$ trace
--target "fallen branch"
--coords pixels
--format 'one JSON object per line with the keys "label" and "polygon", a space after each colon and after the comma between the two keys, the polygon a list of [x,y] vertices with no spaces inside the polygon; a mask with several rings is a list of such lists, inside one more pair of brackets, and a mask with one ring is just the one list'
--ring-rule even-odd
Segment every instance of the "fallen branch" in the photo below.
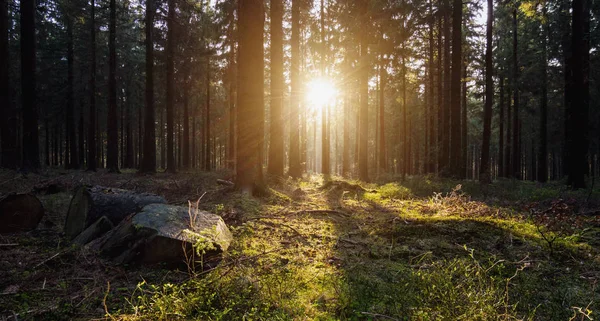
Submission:
{"label": "fallen branch", "polygon": [[293,215],[308,214],[335,214],[340,215],[346,217],[350,217],[350,214],[343,212],[335,210],[329,210],[323,209],[321,210],[303,210],[299,211],[289,214],[289,216]]}
{"label": "fallen branch", "polygon": [[383,319],[399,321],[400,320],[389,316],[375,313],[363,312],[361,312],[361,314],[366,315],[377,318],[383,318]]}
{"label": "fallen branch", "polygon": [[236,185],[232,182],[227,180],[220,179],[217,179],[216,182],[220,185],[232,186]]}
{"label": "fallen branch", "polygon": [[35,269],[46,263],[50,261],[58,256],[64,252],[59,252],[55,254],[49,258],[36,265],[34,268]]}

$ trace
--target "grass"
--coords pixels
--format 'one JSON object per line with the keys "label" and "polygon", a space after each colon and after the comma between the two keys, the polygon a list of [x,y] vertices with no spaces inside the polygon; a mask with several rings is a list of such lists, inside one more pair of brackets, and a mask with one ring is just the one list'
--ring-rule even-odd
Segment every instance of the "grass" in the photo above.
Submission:
{"label": "grass", "polygon": [[[501,181],[484,188],[474,182],[456,182],[423,177],[412,177],[401,183],[366,184],[334,178],[334,183],[325,185],[322,177],[272,182],[270,195],[259,199],[210,189],[209,177],[198,176],[204,187],[189,195],[177,193],[189,180],[168,176],[155,178],[153,188],[177,198],[194,200],[207,189],[200,208],[219,213],[230,225],[235,240],[218,267],[191,275],[154,268],[124,269],[93,258],[88,267],[74,250],[64,261],[51,261],[56,269],[79,264],[104,277],[88,283],[76,282],[65,275],[52,283],[55,293],[84,293],[69,306],[68,299],[60,300],[60,308],[42,315],[60,319],[99,316],[123,320],[590,320],[600,311],[600,292],[596,284],[600,276],[600,231],[597,216],[574,219],[574,213],[596,209],[598,205],[587,199],[590,191],[570,192],[555,184],[541,186],[528,182]],[[13,296],[0,296],[0,303],[10,302],[16,311],[39,309],[39,302],[45,300],[38,291],[26,291]],[[41,277],[33,269],[26,269],[20,275],[17,269],[10,275],[15,283]],[[52,207],[63,206],[65,197],[49,196],[42,201]],[[52,255],[59,239],[53,239],[44,257]],[[38,240],[15,240],[36,247]],[[121,178],[136,187],[144,183]]]}
{"label": "grass", "polygon": [[[138,289],[144,294],[131,302],[133,313],[119,316],[125,319],[271,320],[570,320],[584,320],[588,314],[600,309],[600,294],[595,285],[600,272],[597,266],[599,254],[580,240],[560,235],[559,249],[552,256],[535,223],[517,209],[492,206],[472,199],[468,193],[456,188],[446,195],[415,197],[435,183],[425,182],[426,187],[393,183],[372,186],[363,194],[334,188],[322,190],[320,181],[314,179],[297,184],[309,194],[305,200],[281,207],[282,195],[251,203],[261,209],[249,212],[245,199],[234,205],[249,214],[245,222],[234,229],[236,241],[219,268],[179,285],[150,286],[145,284]],[[338,211],[340,215],[308,212],[307,210],[325,209]],[[516,190],[515,198],[528,189],[529,182]]]}

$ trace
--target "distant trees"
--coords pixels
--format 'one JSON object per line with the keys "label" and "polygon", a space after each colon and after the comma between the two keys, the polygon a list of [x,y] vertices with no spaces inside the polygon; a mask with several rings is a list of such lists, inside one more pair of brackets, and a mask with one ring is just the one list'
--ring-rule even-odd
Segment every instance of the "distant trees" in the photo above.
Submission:
{"label": "distant trees", "polygon": [[[45,166],[104,168],[115,172],[128,167],[152,174],[160,167],[172,172],[178,169],[235,170],[236,182],[247,191],[262,182],[262,168],[275,177],[320,173],[358,178],[367,181],[373,177],[398,179],[421,174],[492,181],[499,177],[544,181],[562,179],[575,189],[600,172],[600,146],[597,80],[598,42],[598,14],[589,0],[493,3],[487,0],[488,17],[484,34],[479,4],[454,0],[403,2],[333,0],[312,2],[300,0],[267,2],[257,0],[202,2],[197,6],[180,0],[133,2],[109,0],[103,6],[74,0],[38,2],[38,12],[31,1],[3,1],[0,9],[1,110],[0,128],[1,166],[37,170],[42,154]],[[304,84],[318,78],[332,79],[337,87],[337,95],[324,108],[312,106]],[[264,23],[265,5],[269,8],[269,28],[259,31]],[[263,90],[268,85],[268,106],[264,106]]]}

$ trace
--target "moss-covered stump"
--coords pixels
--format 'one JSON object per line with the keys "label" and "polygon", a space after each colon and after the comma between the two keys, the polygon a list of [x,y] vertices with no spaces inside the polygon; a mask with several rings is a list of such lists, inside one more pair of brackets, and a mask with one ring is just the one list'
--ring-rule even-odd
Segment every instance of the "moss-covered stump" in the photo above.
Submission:
{"label": "moss-covered stump", "polygon": [[99,219],[104,216],[114,225],[118,224],[129,215],[139,212],[143,207],[149,204],[160,203],[167,203],[163,197],[147,193],[138,193],[127,190],[97,186],[82,186],[76,190],[70,204],[65,223],[64,232],[69,239],[73,239]]}
{"label": "moss-covered stump", "polygon": [[0,198],[0,233],[15,233],[27,231],[35,229],[42,218],[44,214],[44,209],[42,204],[36,196],[29,194],[11,194]]}
{"label": "moss-covered stump", "polygon": [[190,214],[189,209],[185,207],[162,204],[152,204],[144,207],[141,212],[123,221],[109,233],[104,236],[97,245],[101,254],[113,259],[117,263],[151,264],[162,263],[170,265],[184,263],[192,257],[193,253],[205,255],[206,258],[213,257],[227,250],[233,238],[231,232],[220,216],[202,211],[197,211],[195,216]]}

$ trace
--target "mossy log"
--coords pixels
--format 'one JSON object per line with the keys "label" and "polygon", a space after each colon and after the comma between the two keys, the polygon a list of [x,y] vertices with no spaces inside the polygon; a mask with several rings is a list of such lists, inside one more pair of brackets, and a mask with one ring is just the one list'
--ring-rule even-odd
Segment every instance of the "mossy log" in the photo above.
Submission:
{"label": "mossy log", "polygon": [[110,232],[94,243],[93,248],[99,249],[102,255],[110,258],[117,263],[126,264],[149,264],[164,263],[169,265],[185,263],[186,258],[192,257],[193,246],[200,247],[206,257],[212,257],[227,250],[233,238],[231,232],[222,219],[217,215],[202,211],[198,211],[191,219],[187,207],[176,206],[164,204],[152,204],[144,207],[141,212],[124,220]]}
{"label": "mossy log", "polygon": [[44,209],[42,204],[36,196],[29,194],[10,194],[0,198],[0,233],[15,233],[27,231],[35,229],[42,218],[44,214]]}
{"label": "mossy log", "polygon": [[70,204],[65,223],[64,231],[67,237],[72,240],[87,228],[99,219],[104,216],[114,225],[118,224],[129,215],[139,212],[145,206],[149,204],[160,203],[167,203],[163,197],[157,195],[145,193],[138,193],[127,190],[98,186],[82,186],[76,190]]}

